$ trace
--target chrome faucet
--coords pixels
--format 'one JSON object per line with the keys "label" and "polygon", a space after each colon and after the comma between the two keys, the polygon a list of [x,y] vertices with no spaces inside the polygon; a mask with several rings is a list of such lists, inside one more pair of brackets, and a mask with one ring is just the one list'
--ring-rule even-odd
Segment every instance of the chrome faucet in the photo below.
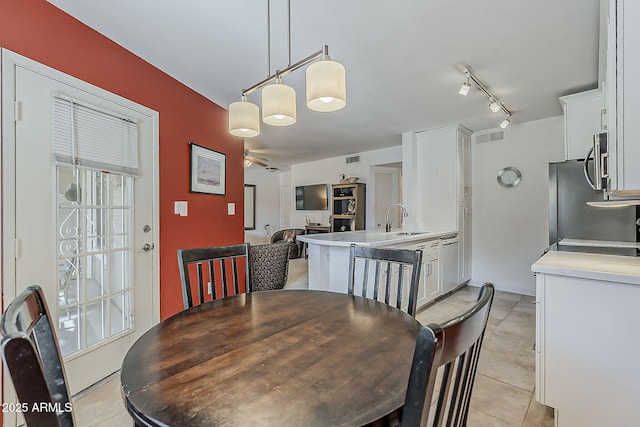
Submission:
{"label": "chrome faucet", "polygon": [[391,210],[394,206],[397,206],[401,208],[403,213],[403,217],[408,217],[408,214],[406,209],[402,204],[398,203],[394,203],[389,206],[387,213],[385,229],[386,233],[391,231],[391,223],[389,219],[389,215]]}

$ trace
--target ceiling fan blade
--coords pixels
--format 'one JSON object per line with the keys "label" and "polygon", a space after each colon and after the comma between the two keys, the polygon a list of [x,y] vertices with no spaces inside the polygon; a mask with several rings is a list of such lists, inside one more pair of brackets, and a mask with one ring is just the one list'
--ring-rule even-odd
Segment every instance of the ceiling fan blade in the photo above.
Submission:
{"label": "ceiling fan blade", "polygon": [[268,159],[256,156],[251,153],[248,153],[244,155],[247,156],[263,161],[267,162],[269,161]]}
{"label": "ceiling fan blade", "polygon": [[252,156],[245,156],[245,159],[250,161],[253,163],[263,167],[267,167],[268,165],[260,160],[267,160],[265,159],[259,159]]}

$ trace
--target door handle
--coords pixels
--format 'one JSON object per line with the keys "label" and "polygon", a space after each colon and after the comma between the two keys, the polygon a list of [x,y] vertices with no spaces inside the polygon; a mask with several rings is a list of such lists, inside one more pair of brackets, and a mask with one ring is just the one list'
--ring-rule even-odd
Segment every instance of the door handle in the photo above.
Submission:
{"label": "door handle", "polygon": [[154,249],[155,245],[153,243],[149,244],[150,243],[145,243],[140,251],[137,252],[148,252]]}
{"label": "door handle", "polygon": [[[595,182],[594,182],[597,176],[597,169],[593,180],[591,177],[588,170],[588,163],[591,156],[595,148],[591,147],[585,157],[583,164],[583,172],[586,180],[588,184],[593,190],[597,190]],[[594,160],[597,164],[597,160],[594,155]]]}

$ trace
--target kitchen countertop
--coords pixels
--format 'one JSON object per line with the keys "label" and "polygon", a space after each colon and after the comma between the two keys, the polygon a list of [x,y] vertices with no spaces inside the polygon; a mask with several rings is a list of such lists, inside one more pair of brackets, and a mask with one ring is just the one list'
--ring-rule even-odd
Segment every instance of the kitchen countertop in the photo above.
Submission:
{"label": "kitchen countertop", "polygon": [[623,256],[572,252],[562,252],[550,251],[541,257],[531,268],[533,272],[607,281],[618,282],[640,285],[640,257]]}
{"label": "kitchen countertop", "polygon": [[352,243],[360,246],[381,246],[398,244],[424,240],[431,240],[447,236],[457,235],[457,231],[434,231],[412,230],[397,229],[390,232],[386,232],[367,230],[340,232],[303,235],[297,236],[298,240],[311,244],[330,246],[350,246]]}

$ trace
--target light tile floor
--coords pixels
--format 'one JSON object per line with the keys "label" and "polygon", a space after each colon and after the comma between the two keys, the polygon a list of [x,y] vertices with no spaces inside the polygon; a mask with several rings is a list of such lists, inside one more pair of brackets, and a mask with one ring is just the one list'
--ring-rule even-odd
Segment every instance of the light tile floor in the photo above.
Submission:
{"label": "light tile floor", "polygon": [[[533,297],[505,292],[496,291],[484,340],[474,386],[468,423],[469,427],[502,426],[554,426],[553,410],[536,402],[534,398],[535,376],[535,352],[533,348],[535,340],[535,306]],[[453,294],[418,313],[417,318],[422,324],[441,323],[464,311],[475,302],[480,289],[466,286]]]}
{"label": "light tile floor", "polygon": [[[495,296],[485,337],[475,382],[468,423],[469,427],[501,427],[505,426],[526,427],[549,427],[554,425],[552,409],[537,403],[533,398],[535,361],[533,346],[535,338],[535,309],[533,297],[497,291]],[[117,373],[74,401],[76,420],[80,427],[102,427],[131,426],[132,422],[123,406],[119,385],[119,374]],[[455,293],[419,312],[416,318],[423,324],[442,322],[462,312],[475,302],[479,288],[464,287]],[[291,261],[287,288],[305,288],[307,284],[306,261],[300,259]]]}

